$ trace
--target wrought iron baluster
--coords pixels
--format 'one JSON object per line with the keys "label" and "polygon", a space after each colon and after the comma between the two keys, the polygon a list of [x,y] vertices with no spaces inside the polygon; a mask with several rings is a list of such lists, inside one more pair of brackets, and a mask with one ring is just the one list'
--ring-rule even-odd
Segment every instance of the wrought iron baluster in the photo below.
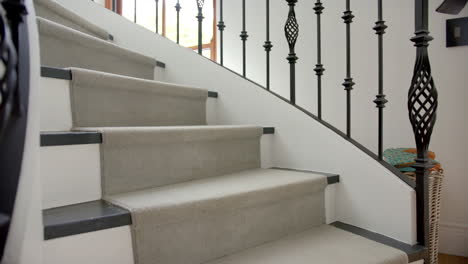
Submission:
{"label": "wrought iron baluster", "polygon": [[321,56],[322,58],[321,45],[321,15],[324,9],[323,5],[320,0],[317,0],[314,7],[315,13],[317,16],[317,62],[316,66],[314,70],[316,72],[317,78],[317,87],[318,105],[317,103],[318,111],[318,117],[321,121],[322,117],[322,76],[325,70],[322,63]]}
{"label": "wrought iron baluster", "polygon": [[429,25],[428,21],[429,11],[429,5],[428,0],[415,0],[415,35],[411,40],[416,47],[416,60],[412,79],[408,94],[408,103],[409,117],[413,130],[416,143],[417,153],[416,164],[413,166],[416,170],[417,236],[417,241],[424,246],[428,246],[429,220],[429,170],[432,166],[429,161],[428,154],[428,150],[432,134],[436,119],[438,104],[438,93],[431,72],[431,67],[428,52],[429,42],[433,39],[429,34]]}
{"label": "wrought iron baluster", "polygon": [[159,33],[159,0],[155,0],[156,8],[155,6],[156,16],[155,22],[156,26],[155,31],[157,33]]}
{"label": "wrought iron baluster", "polygon": [[243,53],[242,57],[243,63],[243,77],[246,77],[246,43],[248,36],[246,29],[246,15],[245,10],[246,12],[245,0],[242,0],[242,30],[240,36],[241,39],[243,44]]}
{"label": "wrought iron baluster", "polygon": [[288,17],[284,29],[289,48],[289,53],[287,59],[290,65],[290,102],[295,105],[295,65],[298,58],[295,52],[295,45],[298,37],[299,31],[299,26],[296,18],[295,13],[294,7],[298,0],[285,0],[288,4],[289,8]]}
{"label": "wrought iron baluster", "polygon": [[137,23],[137,0],[134,0],[134,23]]}
{"label": "wrought iron baluster", "polygon": [[270,91],[270,53],[273,46],[270,40],[270,1],[266,0],[266,40],[263,46],[265,48],[266,54],[266,89]]}
{"label": "wrought iron baluster", "polygon": [[220,0],[220,19],[217,25],[218,28],[220,32],[220,64],[222,65],[224,64],[223,57],[223,32],[225,28],[225,25],[223,19],[223,0]]}
{"label": "wrought iron baluster", "polygon": [[387,27],[385,24],[385,21],[383,21],[383,11],[382,0],[378,0],[378,20],[373,28],[378,36],[378,93],[374,102],[378,110],[378,155],[379,159],[383,159],[383,109],[388,101],[384,98],[386,97],[383,91],[383,36]]}
{"label": "wrought iron baluster", "polygon": [[117,0],[112,0],[112,11],[116,13],[117,13]]}
{"label": "wrought iron baluster", "polygon": [[201,56],[202,54],[202,22],[204,18],[202,12],[203,7],[204,3],[204,0],[196,0],[197,5],[198,9],[198,13],[196,17],[198,20],[198,52]]}
{"label": "wrought iron baluster", "polygon": [[343,84],[344,88],[346,91],[346,103],[347,111],[346,109],[347,120],[346,133],[348,137],[351,137],[351,91],[355,84],[351,75],[351,24],[354,17],[350,8],[350,0],[346,0],[346,10],[342,18],[346,26],[346,77]]}
{"label": "wrought iron baluster", "polygon": [[177,23],[176,27],[177,35],[177,44],[179,44],[180,34],[179,28],[180,26],[179,14],[180,12],[181,6],[179,2],[179,0],[177,0],[177,2],[175,6],[176,11]]}

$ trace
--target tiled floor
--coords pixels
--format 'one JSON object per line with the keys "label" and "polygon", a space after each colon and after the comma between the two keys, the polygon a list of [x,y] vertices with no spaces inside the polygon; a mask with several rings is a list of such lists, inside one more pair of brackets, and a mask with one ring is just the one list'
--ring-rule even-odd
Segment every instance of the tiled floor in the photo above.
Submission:
{"label": "tiled floor", "polygon": [[468,264],[468,258],[466,257],[460,257],[447,255],[443,254],[439,254],[439,264]]}

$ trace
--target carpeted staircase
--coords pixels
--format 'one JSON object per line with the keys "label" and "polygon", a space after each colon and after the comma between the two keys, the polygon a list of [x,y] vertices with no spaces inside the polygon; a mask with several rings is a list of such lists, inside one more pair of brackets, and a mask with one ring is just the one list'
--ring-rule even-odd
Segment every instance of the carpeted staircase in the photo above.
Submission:
{"label": "carpeted staircase", "polygon": [[279,263],[302,264],[311,263],[402,264],[409,262],[405,252],[325,224],[325,189],[328,184],[326,174],[273,168],[269,169],[261,168],[260,147],[263,128],[255,125],[235,126],[206,125],[206,110],[207,90],[156,81],[155,70],[156,60],[113,44],[109,34],[50,0],[36,0],[41,50],[42,65],[59,68],[70,68],[73,76],[70,86],[70,96],[73,131],[96,131],[101,133],[103,142],[100,146],[102,193],[104,200],[130,211],[134,261],[138,264],[272,264]]}

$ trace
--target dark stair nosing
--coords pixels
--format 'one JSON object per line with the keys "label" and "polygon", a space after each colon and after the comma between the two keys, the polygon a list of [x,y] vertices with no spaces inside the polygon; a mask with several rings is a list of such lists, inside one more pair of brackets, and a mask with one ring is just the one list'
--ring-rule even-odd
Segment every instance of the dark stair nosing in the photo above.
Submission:
{"label": "dark stair nosing", "polygon": [[425,258],[427,254],[427,248],[423,246],[419,245],[410,245],[386,236],[357,227],[352,225],[337,221],[329,225],[331,225],[335,227],[352,233],[366,238],[373,241],[398,249],[406,253],[409,259],[409,263],[417,261]]}
{"label": "dark stair nosing", "polygon": [[[41,132],[40,137],[40,143],[41,147],[54,146],[72,145],[91,144],[102,144],[102,133],[97,131],[64,131],[62,132]],[[264,134],[270,134],[274,133],[274,128],[266,127],[263,131]]]}
{"label": "dark stair nosing", "polygon": [[218,98],[218,92],[210,91],[208,91],[208,97],[211,98]]}
{"label": "dark stair nosing", "polygon": [[275,128],[273,127],[264,127],[263,130],[263,134],[274,134],[275,132]]}
{"label": "dark stair nosing", "polygon": [[108,36],[109,40],[114,41],[114,36],[112,34],[108,34]]}
{"label": "dark stair nosing", "polygon": [[[41,77],[52,78],[57,79],[68,80],[72,80],[73,76],[72,75],[72,71],[69,69],[58,68],[45,66],[41,66]],[[213,98],[218,98],[218,92],[212,91],[208,91],[208,97]],[[157,65],[162,68],[165,68],[165,64],[161,62],[157,62]]]}
{"label": "dark stair nosing", "polygon": [[60,207],[43,210],[44,234],[44,239],[46,240],[74,235],[96,231],[118,227],[132,224],[131,215],[129,211],[125,209],[102,200],[95,201]]}
{"label": "dark stair nosing", "polygon": [[329,185],[337,183],[341,182],[340,181],[340,177],[338,174],[322,172],[307,170],[294,169],[288,168],[274,167],[271,169],[284,170],[293,171],[309,173],[318,174],[323,175],[327,177],[327,182]]}
{"label": "dark stair nosing", "polygon": [[75,145],[86,144],[98,144],[102,143],[102,135],[100,132],[86,131],[81,132],[75,131],[70,131],[68,132],[41,132],[40,139],[40,143],[42,147],[49,146]]}

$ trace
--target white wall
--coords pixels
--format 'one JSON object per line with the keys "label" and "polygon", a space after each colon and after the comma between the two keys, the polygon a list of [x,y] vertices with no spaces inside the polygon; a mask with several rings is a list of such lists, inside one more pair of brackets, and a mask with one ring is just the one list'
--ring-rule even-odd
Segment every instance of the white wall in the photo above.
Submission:
{"label": "white wall", "polygon": [[28,114],[28,125],[20,179],[12,221],[6,245],[4,257],[1,261],[4,264],[17,264],[42,263],[42,244],[43,232],[41,198],[41,192],[39,174],[39,98],[38,90],[39,74],[39,52],[37,27],[35,21],[35,14],[30,0],[27,0],[29,32],[30,42],[30,94]]}
{"label": "white wall", "polygon": [[298,110],[253,84],[244,80],[188,49],[177,46],[173,42],[135,25],[103,8],[96,8],[90,1],[58,0],[64,5],[109,31],[115,38],[115,43],[154,57],[166,63],[165,81],[195,85],[219,92],[220,96],[217,100],[217,123],[222,124],[253,124],[276,127],[277,133],[269,141],[271,152],[269,157],[272,165],[277,166],[340,173],[342,182],[336,189],[336,219],[387,235],[408,243],[415,243],[414,198],[414,191],[408,186],[386,170],[381,165],[346,141]]}
{"label": "white wall", "polygon": [[[440,14],[434,11],[442,0],[431,0],[430,29],[434,40],[429,48],[435,82],[438,88],[440,106],[431,148],[436,152],[438,160],[442,162],[446,175],[443,194],[441,247],[442,251],[468,256],[468,208],[466,204],[468,181],[467,173],[468,169],[467,154],[468,144],[464,138],[468,133],[468,123],[465,117],[467,110],[465,101],[468,95],[468,47],[445,48],[445,20],[453,17],[468,16],[468,7],[458,16],[452,16]],[[385,110],[385,124],[384,147],[415,146],[406,108],[407,93],[410,83],[416,50],[408,39],[413,36],[414,26],[414,1],[402,0],[384,1],[384,19],[389,28],[384,36],[385,92],[389,101]],[[352,8],[355,18],[352,24],[352,75],[356,84],[352,93],[352,134],[355,139],[374,151],[377,151],[377,110],[373,101],[377,92],[377,37],[372,29],[377,18],[377,0],[352,1]],[[326,69],[323,79],[323,119],[345,132],[346,113],[345,92],[342,85],[345,74],[345,25],[341,17],[345,8],[345,0],[341,1],[323,1],[325,9],[322,16],[323,64]],[[316,77],[313,71],[316,63],[316,18],[313,8],[315,1],[297,1],[296,14],[300,28],[296,51],[298,57],[297,68],[297,104],[315,113],[317,112]],[[286,1],[280,0],[271,0],[271,40],[274,46],[271,55],[271,86],[274,91],[289,99],[289,66],[286,60],[288,49],[283,30],[288,10]],[[247,42],[247,77],[255,81],[265,85],[265,53],[262,46],[265,40],[265,1],[247,1],[247,30],[250,37]],[[242,73],[242,52],[239,34],[241,30],[241,1],[224,1],[225,39],[225,66]]]}

